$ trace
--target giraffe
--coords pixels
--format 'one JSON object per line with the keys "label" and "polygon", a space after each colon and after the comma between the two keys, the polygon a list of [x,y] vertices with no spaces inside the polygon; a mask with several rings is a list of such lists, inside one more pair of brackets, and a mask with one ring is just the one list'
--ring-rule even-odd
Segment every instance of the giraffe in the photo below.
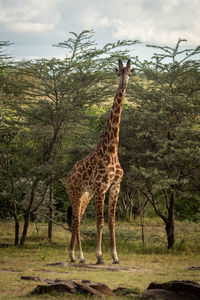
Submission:
{"label": "giraffe", "polygon": [[67,187],[72,210],[72,230],[69,254],[71,262],[75,262],[75,244],[77,241],[78,247],[78,254],[80,263],[84,263],[85,261],[81,245],[80,232],[80,222],[85,210],[93,195],[95,196],[96,204],[96,213],[97,241],[96,252],[97,264],[103,264],[101,245],[102,241],[102,232],[104,224],[104,206],[105,194],[109,189],[108,220],[108,225],[110,233],[111,247],[111,255],[114,264],[119,264],[116,248],[115,233],[115,213],[120,189],[120,185],[123,175],[123,170],[120,165],[118,155],[119,132],[122,108],[124,101],[125,93],[129,77],[134,71],[131,67],[131,60],[127,61],[126,67],[124,67],[122,61],[118,59],[118,66],[115,70],[120,78],[119,83],[112,107],[110,112],[105,130],[101,135],[98,143],[96,147],[91,153],[81,160],[76,163],[70,172],[67,179]]}

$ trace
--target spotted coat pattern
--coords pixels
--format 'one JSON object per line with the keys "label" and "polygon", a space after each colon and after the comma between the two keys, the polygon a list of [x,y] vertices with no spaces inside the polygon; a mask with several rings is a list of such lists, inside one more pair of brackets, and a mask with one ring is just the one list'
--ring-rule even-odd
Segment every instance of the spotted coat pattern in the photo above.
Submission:
{"label": "spotted coat pattern", "polygon": [[125,68],[120,59],[119,62],[119,68],[116,70],[120,78],[120,81],[108,119],[106,127],[104,131],[101,135],[98,143],[96,147],[91,153],[81,160],[76,163],[70,172],[67,179],[67,188],[72,208],[72,232],[69,255],[73,263],[75,260],[75,244],[77,241],[80,262],[85,262],[81,246],[80,231],[80,222],[82,217],[89,202],[93,195],[95,196],[96,204],[97,245],[96,251],[97,263],[99,264],[103,263],[102,258],[101,244],[102,240],[102,231],[104,224],[104,206],[105,194],[109,189],[108,222],[110,232],[111,246],[111,255],[113,259],[113,263],[120,263],[117,255],[115,237],[115,232],[114,228],[115,224],[115,212],[120,189],[120,185],[123,175],[123,171],[120,165],[118,157],[118,152],[119,134],[121,115],[127,83],[132,71],[129,59]]}

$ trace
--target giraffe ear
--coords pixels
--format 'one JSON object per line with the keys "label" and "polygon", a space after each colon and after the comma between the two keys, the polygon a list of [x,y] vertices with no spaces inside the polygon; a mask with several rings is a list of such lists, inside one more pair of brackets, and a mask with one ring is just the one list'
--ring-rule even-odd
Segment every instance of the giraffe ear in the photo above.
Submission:
{"label": "giraffe ear", "polygon": [[120,70],[122,70],[123,66],[123,64],[120,58],[118,61],[119,69]]}
{"label": "giraffe ear", "polygon": [[127,71],[130,71],[131,67],[131,61],[132,60],[128,59],[126,66]]}

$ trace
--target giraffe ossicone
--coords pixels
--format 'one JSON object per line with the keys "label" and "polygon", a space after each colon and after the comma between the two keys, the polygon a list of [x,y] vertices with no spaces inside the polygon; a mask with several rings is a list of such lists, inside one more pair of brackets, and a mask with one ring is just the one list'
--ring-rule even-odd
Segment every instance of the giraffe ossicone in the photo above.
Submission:
{"label": "giraffe ossicone", "polygon": [[92,152],[81,160],[77,162],[69,173],[67,180],[67,188],[72,209],[71,241],[70,246],[69,255],[71,262],[75,262],[75,245],[77,241],[80,264],[85,262],[81,245],[80,230],[80,222],[85,210],[93,195],[94,195],[96,202],[96,215],[97,237],[97,245],[96,250],[97,264],[102,264],[102,232],[104,224],[104,206],[105,194],[109,189],[108,218],[108,224],[110,233],[111,249],[111,256],[113,260],[113,263],[118,264],[119,260],[117,254],[115,236],[115,214],[118,197],[120,190],[120,185],[123,175],[123,171],[120,165],[118,157],[118,151],[119,135],[121,115],[127,85],[129,77],[134,72],[131,68],[131,63],[129,59],[125,67],[124,68],[122,61],[118,59],[118,67],[116,71],[120,79],[116,94],[114,98],[113,104],[108,118],[106,127],[104,131],[101,135],[96,147]]}

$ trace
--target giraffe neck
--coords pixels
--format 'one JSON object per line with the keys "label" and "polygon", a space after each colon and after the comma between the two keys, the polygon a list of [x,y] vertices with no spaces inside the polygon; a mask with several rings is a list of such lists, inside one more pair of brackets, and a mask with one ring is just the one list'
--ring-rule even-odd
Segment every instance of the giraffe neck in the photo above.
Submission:
{"label": "giraffe neck", "polygon": [[105,129],[100,138],[99,145],[103,152],[108,154],[111,155],[115,154],[118,150],[119,136],[120,125],[122,108],[124,101],[126,86],[125,84],[120,84],[117,90],[111,110],[108,118],[107,125]]}

